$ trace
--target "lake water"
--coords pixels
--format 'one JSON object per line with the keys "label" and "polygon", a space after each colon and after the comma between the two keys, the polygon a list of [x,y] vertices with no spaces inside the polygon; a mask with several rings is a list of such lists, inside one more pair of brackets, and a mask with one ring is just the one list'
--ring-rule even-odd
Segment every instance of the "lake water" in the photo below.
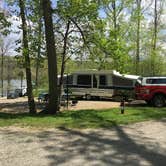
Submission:
{"label": "lake water", "polygon": [[[16,89],[20,89],[21,87],[21,80],[17,80],[13,79],[10,81],[10,91],[14,91]],[[7,80],[4,80],[3,84],[4,88],[3,87],[4,91],[4,96],[8,95],[7,94]],[[25,87],[26,87],[26,80],[23,80],[22,86]],[[0,84],[0,97],[1,95],[1,91],[2,93],[1,88],[1,81]]]}

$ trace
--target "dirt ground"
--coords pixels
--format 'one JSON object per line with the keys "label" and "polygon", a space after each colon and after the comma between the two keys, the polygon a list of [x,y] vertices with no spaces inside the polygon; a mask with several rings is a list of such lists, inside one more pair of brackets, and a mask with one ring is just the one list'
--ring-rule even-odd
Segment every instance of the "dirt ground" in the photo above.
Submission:
{"label": "dirt ground", "polygon": [[36,130],[25,128],[10,127],[0,128],[0,166],[73,166],[166,166],[166,119],[159,121],[151,121],[122,126],[118,126],[108,129],[92,129],[80,130],[61,128],[62,129]]}
{"label": "dirt ground", "polygon": [[[12,99],[0,98],[0,112],[6,112],[15,113],[28,112],[28,108],[27,99],[26,97],[21,97],[23,98]],[[71,110],[91,109],[105,109],[119,107],[119,102],[103,101],[78,101],[78,103],[74,106],[73,107],[70,103],[68,109]],[[37,104],[37,107],[38,111],[42,111],[41,110],[44,106],[44,104]],[[67,109],[67,107],[62,107],[62,111],[63,110]]]}
{"label": "dirt ground", "polygon": [[[138,123],[127,125],[121,125],[107,129],[88,129],[80,130],[63,128],[55,129],[37,129],[13,127],[6,127],[0,128],[0,166],[57,166],[113,166],[166,166],[166,118],[159,121],[151,121]],[[0,111],[13,113],[20,112],[28,112],[27,98],[21,98],[10,100],[4,98],[0,100]],[[98,102],[94,101],[80,101],[77,105],[69,108],[72,109],[97,109],[119,107],[119,102],[101,101]]]}

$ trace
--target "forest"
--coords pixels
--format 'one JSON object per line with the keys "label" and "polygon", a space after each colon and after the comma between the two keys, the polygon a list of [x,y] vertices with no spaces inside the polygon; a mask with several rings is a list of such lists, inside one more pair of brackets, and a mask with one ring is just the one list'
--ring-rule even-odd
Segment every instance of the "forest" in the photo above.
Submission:
{"label": "forest", "polygon": [[[60,80],[60,88],[57,87],[57,75],[62,75],[78,70],[96,69],[99,70],[115,70],[121,73],[138,75],[143,76],[165,76],[166,74],[166,9],[166,4],[165,0],[79,0],[5,0],[0,6],[0,69],[1,91],[3,88],[3,81],[7,80],[24,78],[27,80],[28,96],[28,100],[30,113],[35,113],[35,106],[33,90],[44,87],[48,87],[49,91],[49,103],[46,107],[47,113],[56,113],[59,108],[59,98],[64,80]],[[31,85],[33,81],[34,86]]]}

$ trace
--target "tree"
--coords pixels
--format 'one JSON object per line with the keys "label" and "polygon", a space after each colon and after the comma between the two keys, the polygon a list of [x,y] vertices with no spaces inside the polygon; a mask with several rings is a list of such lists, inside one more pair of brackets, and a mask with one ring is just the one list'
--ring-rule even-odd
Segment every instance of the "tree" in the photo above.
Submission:
{"label": "tree", "polygon": [[3,84],[3,80],[4,70],[3,72],[4,64],[4,56],[7,52],[9,48],[9,45],[6,45],[4,42],[4,37],[8,35],[10,33],[9,29],[10,25],[10,23],[7,19],[7,15],[5,15],[5,12],[0,10],[0,38],[1,38],[0,42],[0,46],[1,62],[1,96],[3,97],[4,94],[3,89],[4,91]]}
{"label": "tree", "polygon": [[130,61],[130,57],[128,55],[128,46],[126,40],[126,35],[128,31],[128,26],[125,19],[125,10],[127,10],[128,5],[130,2],[130,0],[125,1],[121,0],[120,1],[112,0],[103,0],[102,3],[102,10],[103,8],[105,14],[105,18],[101,19],[101,20],[96,27],[94,27],[95,31],[96,31],[93,36],[92,39],[95,45],[92,49],[96,52],[95,54],[99,57],[95,57],[99,59],[98,61],[101,65],[100,69],[115,69],[121,72],[127,71],[126,70],[129,64],[128,61]]}
{"label": "tree", "polygon": [[32,59],[34,59],[35,71],[35,87],[38,88],[39,82],[39,70],[41,66],[43,59],[44,55],[46,55],[42,53],[45,51],[44,46],[45,46],[43,26],[42,11],[42,9],[41,0],[37,1],[38,0],[31,1],[31,0],[26,2],[26,16],[28,24],[28,33],[29,47],[29,51]]}
{"label": "tree", "polygon": [[137,28],[136,43],[136,68],[135,71],[136,69],[135,73],[138,74],[139,74],[139,70],[140,56],[140,31],[141,17],[141,4],[142,0],[136,0],[137,7],[136,8],[137,17],[136,22],[137,20]]}
{"label": "tree", "polygon": [[29,53],[28,39],[27,32],[27,26],[25,14],[25,7],[24,0],[19,0],[20,13],[22,21],[23,40],[23,48],[22,50],[23,56],[25,59],[26,76],[27,86],[28,103],[29,105],[29,112],[33,114],[37,112],[36,111],[34,99],[32,89],[33,91],[32,87],[31,74],[31,69]]}
{"label": "tree", "polygon": [[38,43],[37,41],[38,45],[37,51],[36,66],[36,80],[35,78],[36,82],[35,80],[36,87],[38,87],[38,81],[39,69],[41,54],[41,47],[42,41],[41,43],[42,37],[42,13],[41,4],[41,0],[39,0],[39,4],[38,7],[39,5],[38,10],[39,8],[38,13],[38,17],[39,15],[38,20],[39,24],[38,25]]}
{"label": "tree", "polygon": [[23,87],[23,81],[24,73],[25,72],[21,71],[18,73],[19,78],[20,78],[21,83],[20,86],[22,90]]}
{"label": "tree", "polygon": [[[11,39],[8,39],[3,36],[3,38],[0,42],[0,47],[1,61],[1,95],[3,98],[4,94],[4,89],[3,85],[4,79],[4,56],[7,56],[7,53],[8,55],[10,50],[13,46],[13,44]],[[9,61],[9,58],[8,59]]]}
{"label": "tree", "polygon": [[45,27],[46,45],[47,49],[48,65],[49,86],[49,98],[47,110],[47,113],[51,114],[55,114],[59,109],[58,102],[58,95],[57,78],[57,57],[55,47],[55,43],[53,27],[52,12],[51,4],[50,0],[42,0],[42,6],[44,18]]}
{"label": "tree", "polygon": [[3,97],[4,93],[3,83],[4,79],[3,77],[4,73],[4,57],[5,51],[3,45],[0,46],[2,46],[0,52],[1,50],[1,97]]}
{"label": "tree", "polygon": [[63,45],[62,59],[61,66],[60,78],[59,85],[59,106],[61,103],[61,97],[62,93],[61,95],[63,88],[63,80],[65,69],[66,57],[67,47],[67,43],[69,32],[71,22],[69,19],[66,26],[66,29],[63,41],[64,42]]}
{"label": "tree", "polygon": [[8,16],[5,12],[6,11],[4,11],[0,9],[0,35],[6,36],[7,35],[10,33],[9,26],[10,28],[11,23],[7,20]]}
{"label": "tree", "polygon": [[97,11],[95,3],[87,1],[89,0],[79,2],[76,0],[61,0],[57,2],[57,6],[54,10],[55,15],[54,19],[57,20],[55,26],[54,24],[55,29],[54,30],[56,38],[56,43],[57,51],[59,54],[60,64],[61,62],[60,68],[60,72],[59,91],[59,102],[61,99],[61,94],[63,87],[63,76],[66,68],[66,64],[70,58],[74,55],[77,55],[76,59],[77,58],[79,53],[79,56],[83,51],[83,46],[85,43],[85,26],[87,32],[89,27],[88,25],[91,19],[96,15]]}
{"label": "tree", "polygon": [[154,29],[153,27],[152,37],[153,35],[152,42],[152,46],[151,61],[151,72],[152,70],[151,75],[153,75],[153,77],[156,73],[156,65],[155,65],[157,53],[157,39],[159,23],[160,11],[158,10],[161,10],[161,5],[159,8],[158,5],[158,1],[156,0],[154,0],[154,24],[153,22],[154,26],[153,25]]}

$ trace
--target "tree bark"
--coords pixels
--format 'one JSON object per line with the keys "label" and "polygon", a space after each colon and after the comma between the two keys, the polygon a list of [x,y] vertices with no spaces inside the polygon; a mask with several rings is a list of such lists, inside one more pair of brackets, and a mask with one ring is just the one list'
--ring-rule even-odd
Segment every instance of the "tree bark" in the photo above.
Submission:
{"label": "tree bark", "polygon": [[140,60],[140,30],[141,16],[141,0],[136,0],[137,6],[137,30],[136,45],[136,69],[135,70],[136,74],[139,74],[139,68],[140,64],[139,66]]}
{"label": "tree bark", "polygon": [[41,30],[42,26],[42,18],[41,5],[41,1],[39,1],[39,21],[38,25],[39,23],[38,28],[38,49],[37,53],[36,68],[36,82],[35,80],[36,84],[36,88],[38,88],[38,77],[39,73],[38,75],[39,71],[40,60],[41,48],[41,37],[42,33],[41,35],[42,31],[42,28]]}
{"label": "tree bark", "polygon": [[3,75],[4,71],[3,73],[4,65],[4,55],[2,51],[1,59],[2,57],[1,62],[1,97],[3,97],[4,90],[3,92],[4,89],[3,86]]}
{"label": "tree bark", "polygon": [[151,55],[152,55],[151,58],[151,66],[152,76],[156,75],[155,74],[155,63],[156,53],[156,49],[157,35],[158,22],[158,18],[157,5],[157,0],[155,0],[154,15],[154,25],[153,40],[152,52]]}
{"label": "tree bark", "polygon": [[11,72],[11,66],[10,57],[8,57],[8,61],[7,68],[8,72],[7,81],[7,96],[9,94],[10,90],[10,85],[11,75],[10,70]]}
{"label": "tree bark", "polygon": [[59,104],[60,106],[62,92],[63,88],[63,79],[65,68],[65,64],[66,60],[65,62],[66,55],[67,43],[68,36],[70,25],[70,21],[68,21],[67,24],[66,31],[64,37],[63,51],[62,56],[61,71],[59,85],[60,89],[59,87],[59,97],[60,101],[59,99]]}
{"label": "tree bark", "polygon": [[53,27],[52,12],[51,4],[50,0],[42,0],[43,13],[44,17],[45,28],[46,44],[47,50],[48,64],[48,68],[49,86],[49,96],[48,107],[45,109],[47,109],[47,113],[51,114],[55,114],[58,110],[59,112],[58,101],[58,95],[57,78],[57,57],[55,47],[55,43]]}
{"label": "tree bark", "polygon": [[26,76],[27,86],[28,103],[29,107],[29,112],[33,114],[37,112],[36,111],[34,99],[32,89],[33,91],[32,87],[31,74],[30,59],[29,54],[29,50],[27,34],[27,27],[25,15],[25,7],[24,0],[19,0],[20,13],[22,21],[22,25],[23,37],[23,55],[25,59]]}

